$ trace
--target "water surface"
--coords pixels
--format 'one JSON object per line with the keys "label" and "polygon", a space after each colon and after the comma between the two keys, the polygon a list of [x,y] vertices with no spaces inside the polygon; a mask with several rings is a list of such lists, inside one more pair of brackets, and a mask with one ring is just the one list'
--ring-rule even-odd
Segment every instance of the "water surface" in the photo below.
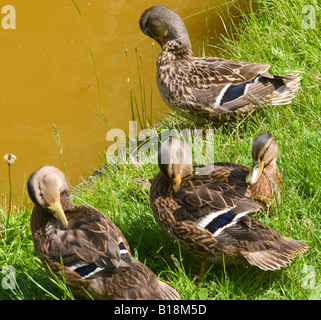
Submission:
{"label": "water surface", "polygon": [[[153,53],[152,46],[153,40],[145,36],[139,28],[139,19],[142,12],[156,2],[148,0],[140,1],[119,0],[115,1],[98,0],[92,1],[77,0],[82,17],[71,1],[8,0],[2,5],[9,4],[14,5],[16,12],[16,30],[6,30],[0,27],[1,48],[0,55],[0,192],[3,198],[8,195],[8,168],[2,157],[7,153],[15,154],[17,159],[11,168],[14,194],[20,199],[25,188],[25,182],[31,172],[42,165],[54,165],[63,170],[63,162],[56,143],[53,125],[58,129],[71,185],[74,186],[81,181],[80,176],[86,177],[99,166],[99,157],[104,158],[104,150],[107,144],[106,135],[109,129],[93,111],[101,112],[101,107],[96,80],[94,67],[88,44],[88,38],[95,58],[105,114],[111,128],[120,128],[128,133],[128,121],[132,120],[128,78],[140,106],[139,81],[136,47],[141,59],[140,68],[148,99],[151,86],[153,90],[152,110],[154,123],[162,119],[169,110],[160,97],[155,80],[155,61],[160,49],[156,42]],[[206,21],[206,13],[190,16],[206,9],[206,5],[213,7],[225,0],[200,1],[190,0],[170,0],[157,2],[174,10],[182,17],[192,16],[185,20],[195,54],[200,53],[205,39]],[[210,32],[222,27],[214,10],[210,10],[208,23]],[[126,60],[125,48],[129,54]]]}

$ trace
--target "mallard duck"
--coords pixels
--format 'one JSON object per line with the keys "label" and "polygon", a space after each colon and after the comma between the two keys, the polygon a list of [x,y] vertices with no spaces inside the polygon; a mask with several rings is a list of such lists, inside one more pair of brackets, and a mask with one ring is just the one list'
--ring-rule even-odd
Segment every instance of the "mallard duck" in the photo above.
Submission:
{"label": "mallard duck", "polygon": [[72,200],[65,176],[60,170],[52,166],[42,166],[30,175],[27,186],[29,195],[35,205],[32,212],[31,221],[31,228],[35,249],[45,267],[49,267],[55,274],[65,279],[67,285],[75,295],[88,297],[87,292],[95,299],[166,299],[175,300],[180,298],[179,294],[171,287],[157,279],[150,269],[131,256],[129,245],[122,233],[109,218],[91,206],[85,205],[75,205]]}
{"label": "mallard duck", "polygon": [[251,169],[241,165],[227,162],[216,162],[213,164],[201,168],[197,168],[197,173],[202,175],[202,172],[210,172],[211,177],[216,180],[222,182],[227,183],[240,193],[248,197],[252,197],[255,201],[264,207],[268,207],[270,212],[272,212],[276,201],[280,202],[281,198],[282,181],[282,177],[276,162],[278,154],[278,147],[277,143],[271,134],[266,132],[261,132],[256,138],[253,145],[252,152],[253,165]]}
{"label": "mallard duck", "polygon": [[193,171],[191,150],[185,142],[175,138],[169,138],[159,148],[158,160],[160,171],[152,181],[150,193],[151,208],[156,219],[165,232],[174,239],[179,241],[182,246],[204,262],[216,263],[221,262],[223,254],[226,264],[247,262],[265,270],[274,270],[287,265],[294,258],[297,253],[306,251],[308,246],[302,242],[285,237],[254,218],[248,214],[260,210],[261,206],[252,199],[240,194],[227,184],[217,181],[209,175],[195,175]]}
{"label": "mallard duck", "polygon": [[299,87],[299,78],[297,74],[290,74],[282,76],[277,76],[266,73],[270,66],[257,63],[233,61],[212,57],[192,57],[191,43],[185,26],[181,18],[169,8],[161,6],[152,6],[143,13],[140,19],[140,27],[143,33],[157,41],[162,48],[157,60],[157,82],[161,96],[168,106],[184,117],[199,123],[220,123],[232,120],[239,115],[244,115],[265,105],[281,105],[290,103]]}

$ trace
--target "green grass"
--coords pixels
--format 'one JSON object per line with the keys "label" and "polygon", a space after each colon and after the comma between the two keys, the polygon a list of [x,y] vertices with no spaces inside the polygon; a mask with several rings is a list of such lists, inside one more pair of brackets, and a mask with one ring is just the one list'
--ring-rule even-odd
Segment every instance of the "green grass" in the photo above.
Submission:
{"label": "green grass", "polygon": [[[199,265],[190,254],[184,251],[162,231],[153,217],[149,203],[149,191],[134,180],[138,178],[152,178],[158,171],[157,165],[107,165],[93,183],[73,191],[74,202],[90,204],[109,216],[123,232],[129,242],[133,255],[148,266],[155,274],[175,288],[184,299],[269,299],[274,300],[321,299],[321,220],[320,216],[321,190],[321,120],[321,73],[320,69],[321,51],[321,6],[314,2],[317,20],[315,29],[303,29],[301,23],[304,16],[302,9],[307,3],[302,0],[258,0],[254,11],[251,7],[236,26],[229,17],[225,19],[226,30],[234,32],[222,38],[219,45],[206,47],[204,51],[230,59],[253,61],[271,65],[270,71],[278,75],[297,71],[301,76],[301,87],[292,105],[268,107],[238,123],[234,123],[215,129],[215,161],[230,161],[249,166],[251,162],[251,146],[256,135],[263,131],[272,132],[279,146],[278,164],[283,176],[283,190],[282,201],[271,214],[261,213],[259,219],[285,236],[303,241],[311,247],[306,253],[299,255],[289,266],[278,271],[267,272],[250,265],[230,267],[223,265],[212,266],[204,279],[196,286],[194,282],[199,271]],[[14,206],[9,223],[6,219],[5,204],[0,209],[0,268],[11,264],[16,270],[16,289],[0,289],[0,299],[73,299],[72,295],[60,280],[49,278],[34,251],[29,225],[32,204]],[[186,128],[186,122],[173,114],[158,129]],[[0,272],[0,282],[7,275]]]}

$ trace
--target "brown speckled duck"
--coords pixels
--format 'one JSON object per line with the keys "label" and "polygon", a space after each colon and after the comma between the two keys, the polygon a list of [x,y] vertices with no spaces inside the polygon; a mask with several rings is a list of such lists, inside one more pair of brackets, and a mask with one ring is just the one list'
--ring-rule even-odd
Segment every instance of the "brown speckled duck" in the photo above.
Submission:
{"label": "brown speckled duck", "polygon": [[75,205],[72,200],[65,176],[59,169],[51,166],[42,166],[30,175],[28,182],[28,190],[30,197],[35,204],[31,218],[31,228],[35,249],[38,255],[46,268],[47,264],[54,273],[60,277],[63,275],[67,285],[75,295],[88,297],[87,292],[95,299],[141,299],[145,300],[152,299],[166,299],[173,300],[180,299],[179,295],[174,289],[157,279],[150,269],[131,256],[130,249],[124,236],[121,232],[109,218],[91,206],[83,205]]}
{"label": "brown speckled duck", "polygon": [[270,228],[251,216],[250,213],[260,210],[261,206],[251,199],[240,194],[227,184],[214,179],[209,175],[195,175],[193,171],[191,150],[186,143],[176,138],[170,138],[160,146],[158,158],[160,171],[152,181],[150,193],[151,208],[156,219],[165,232],[174,239],[179,241],[182,246],[204,262],[221,262],[224,254],[225,263],[240,263],[247,262],[265,270],[274,270],[287,265],[294,258],[297,253],[306,251],[308,246],[302,242],[285,237]]}
{"label": "brown speckled duck", "polygon": [[168,106],[184,117],[200,123],[223,123],[234,119],[238,116],[247,114],[266,105],[281,105],[290,103],[299,87],[299,78],[297,74],[290,74],[282,76],[275,76],[267,72],[270,66],[257,63],[234,61],[211,57],[193,57],[189,37],[182,19],[170,9],[162,6],[152,6],[143,13],[140,19],[140,27],[143,33],[157,41],[162,48],[157,60],[157,82],[162,98]]}
{"label": "brown speckled duck", "polygon": [[209,171],[209,166],[211,166],[211,177],[215,180],[229,184],[231,186],[241,194],[252,198],[263,207],[267,207],[271,213],[272,212],[276,201],[281,202],[282,177],[277,165],[278,147],[277,143],[271,134],[266,132],[261,132],[256,138],[253,145],[252,152],[253,165],[251,169],[241,165],[227,162],[216,162],[212,165],[197,169],[198,174],[202,174],[202,171]]}

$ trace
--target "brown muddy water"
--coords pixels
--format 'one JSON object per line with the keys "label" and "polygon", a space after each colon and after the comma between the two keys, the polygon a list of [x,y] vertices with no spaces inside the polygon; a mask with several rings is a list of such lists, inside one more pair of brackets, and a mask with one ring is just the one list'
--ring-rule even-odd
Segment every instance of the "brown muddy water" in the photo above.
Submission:
{"label": "brown muddy water", "polygon": [[[206,5],[210,8],[226,2],[226,0],[197,1],[193,0],[143,1],[76,0],[81,16],[71,0],[42,1],[38,0],[5,0],[0,3],[0,35],[1,42],[0,59],[0,183],[1,205],[8,197],[8,167],[2,157],[8,153],[14,154],[18,160],[11,166],[12,186],[13,192],[18,199],[26,198],[26,181],[31,172],[42,165],[54,165],[63,170],[63,162],[56,143],[54,129],[54,123],[58,130],[71,185],[75,187],[81,180],[81,176],[86,177],[99,166],[99,157],[104,158],[104,150],[107,146],[106,135],[109,129],[91,108],[101,114],[101,107],[93,62],[89,49],[88,38],[91,45],[96,64],[105,115],[111,128],[119,128],[128,133],[128,122],[132,120],[128,78],[139,106],[141,105],[139,89],[139,78],[143,79],[149,101],[150,91],[153,87],[152,123],[158,122],[169,110],[160,97],[155,80],[155,62],[160,49],[156,42],[153,53],[152,45],[153,40],[145,36],[139,28],[139,17],[144,10],[154,4],[164,5],[174,10],[183,18],[191,38],[194,54],[198,55],[202,50],[206,32]],[[217,12],[223,12],[219,8],[208,11],[208,24],[210,36],[215,38],[214,32],[224,31]],[[14,22],[7,19],[7,11],[1,9],[6,5],[11,5],[15,8],[15,29],[5,29],[4,25]],[[139,77],[136,48],[141,57]],[[128,60],[124,53],[127,48]]]}

